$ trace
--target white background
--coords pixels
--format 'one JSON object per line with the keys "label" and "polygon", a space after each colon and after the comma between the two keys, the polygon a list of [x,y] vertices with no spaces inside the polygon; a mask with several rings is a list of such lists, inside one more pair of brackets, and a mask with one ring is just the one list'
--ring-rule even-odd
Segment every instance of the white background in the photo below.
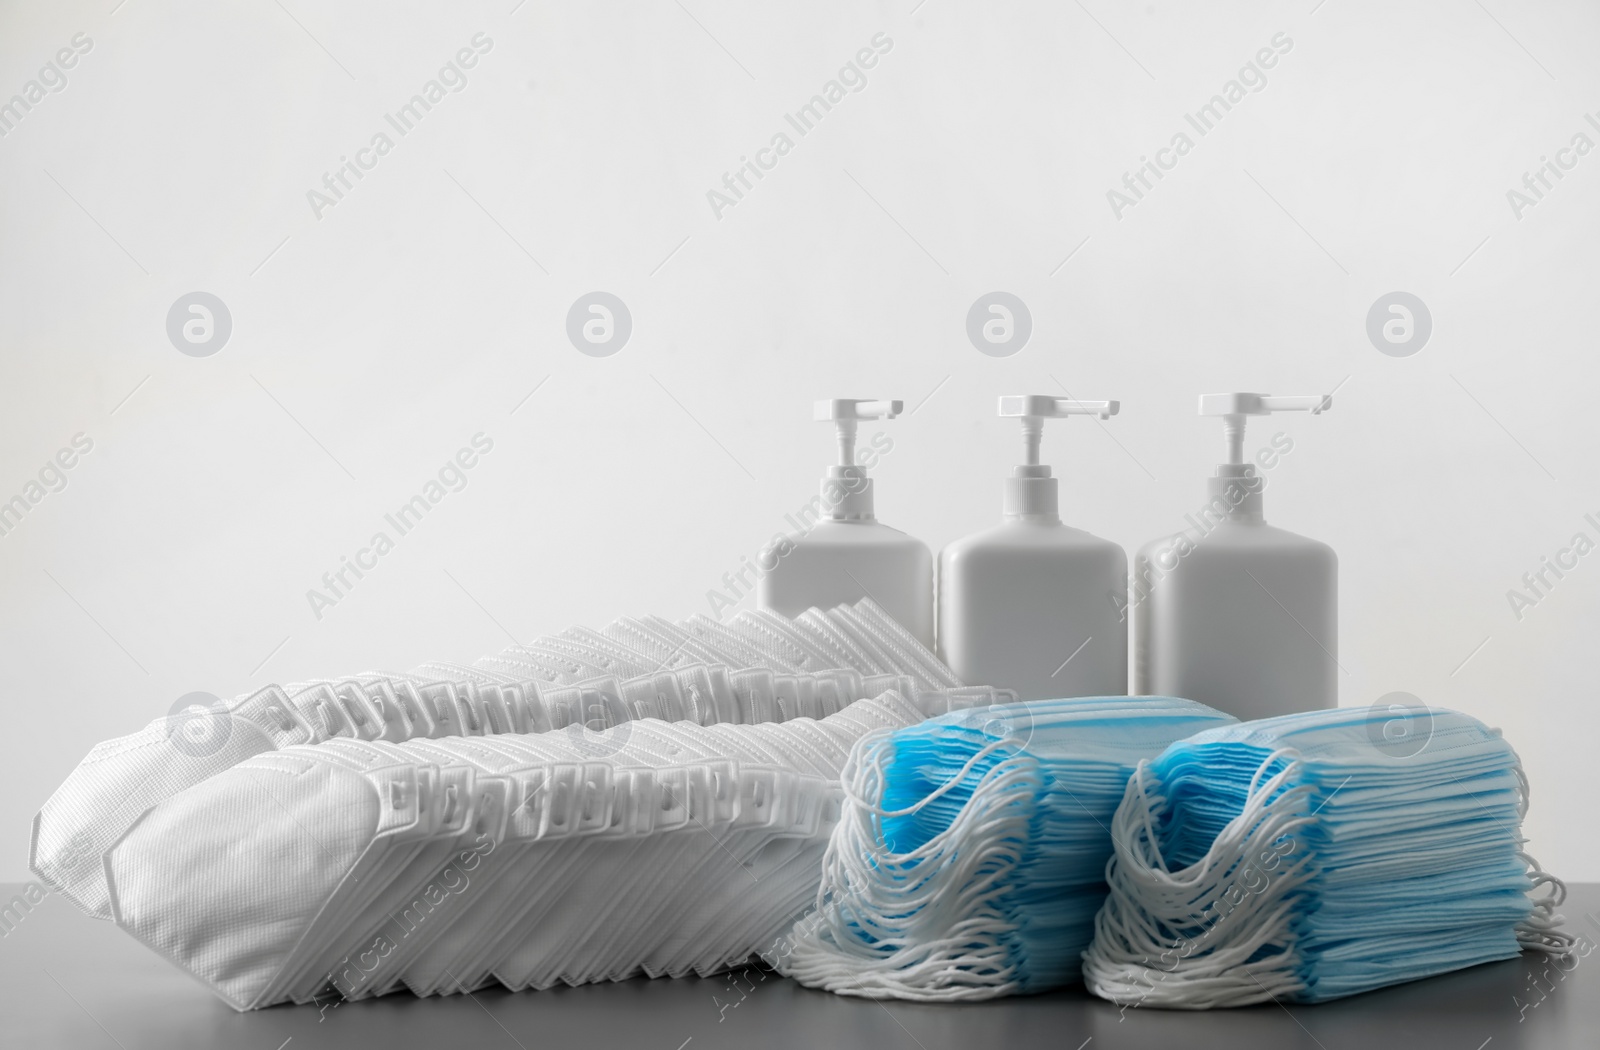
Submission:
{"label": "white background", "polygon": [[[1533,852],[1567,879],[1600,879],[1600,844],[1593,836],[1600,554],[1589,556],[1518,622],[1505,594],[1597,514],[1594,332],[1600,156],[1590,156],[1518,219],[1505,194],[1600,110],[1600,13],[1590,5],[1467,0],[1232,4],[732,3],[725,0],[319,5],[303,1],[8,3],[0,15],[0,100],[17,91],[79,31],[94,47],[0,144],[0,500],[11,498],[79,431],[95,446],[0,544],[0,680],[8,729],[0,739],[0,879],[23,879],[30,817],[94,742],[139,728],[191,690],[231,696],[274,682],[478,656],[519,639],[625,614],[688,615],[811,494],[833,444],[808,411],[816,397],[902,397],[912,413],[886,426],[896,445],[877,470],[879,518],[939,546],[997,520],[1001,477],[1016,457],[1015,425],[992,417],[997,393],[1122,399],[1123,414],[1103,425],[1072,419],[1046,436],[1069,521],[1131,548],[1182,526],[1223,446],[1218,423],[1195,416],[1196,394],[1220,390],[1339,394],[1331,414],[1275,421],[1246,439],[1251,450],[1282,428],[1297,446],[1271,477],[1268,520],[1331,543],[1340,554],[1342,704],[1363,706],[1397,690],[1503,726],[1531,774]],[[480,430],[495,446],[454,492],[319,621],[305,595]],[[1280,31],[1293,50],[1145,199],[1117,219],[1105,195]],[[320,220],[305,195],[480,31],[494,44],[468,78]],[[705,196],[879,32],[894,44],[853,92],[719,220]],[[1035,329],[1024,351],[1003,360],[978,354],[964,331],[968,306],[998,288],[1028,303]],[[1373,300],[1396,289],[1420,295],[1433,314],[1432,340],[1411,358],[1380,355],[1364,331]],[[634,334],[615,357],[580,355],[564,334],[568,306],[597,288],[626,300]],[[231,340],[213,357],[180,355],[165,333],[169,306],[196,289],[222,297],[234,319]]]}

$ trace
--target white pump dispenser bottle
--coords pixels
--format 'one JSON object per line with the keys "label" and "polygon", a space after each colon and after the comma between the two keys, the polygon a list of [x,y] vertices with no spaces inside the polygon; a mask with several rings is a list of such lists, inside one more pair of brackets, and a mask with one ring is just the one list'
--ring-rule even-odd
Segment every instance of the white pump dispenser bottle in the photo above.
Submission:
{"label": "white pump dispenser bottle", "polygon": [[766,556],[777,562],[757,580],[758,606],[793,618],[813,606],[825,609],[869,597],[931,650],[934,632],[932,555],[925,543],[875,520],[873,483],[857,460],[855,442],[859,421],[897,418],[903,410],[902,400],[818,400],[813,419],[835,424],[840,460],[823,476],[820,496],[803,516],[816,522],[804,535],[789,538],[787,547]]}
{"label": "white pump dispenser bottle", "polygon": [[1201,396],[1199,414],[1222,417],[1229,456],[1208,481],[1209,503],[1190,517],[1191,529],[1147,543],[1136,555],[1132,599],[1136,632],[1135,685],[1136,693],[1181,696],[1207,704],[1245,720],[1337,706],[1337,557],[1329,545],[1266,524],[1263,512],[1263,479],[1256,465],[1269,470],[1294,444],[1281,433],[1246,463],[1243,444],[1247,417],[1287,411],[1325,412],[1332,407],[1332,395],[1281,397],[1245,392]]}
{"label": "white pump dispenser bottle", "polygon": [[1021,700],[1126,694],[1128,681],[1128,629],[1122,612],[1126,605],[1127,557],[1121,546],[1062,523],[1059,513],[1059,482],[1039,460],[1044,421],[1074,415],[1112,416],[1120,409],[1117,401],[1084,402],[1047,396],[1001,396],[997,414],[1021,421],[1025,461],[1005,479],[1002,524],[955,541],[941,552],[939,567],[939,653],[961,680],[1016,690]]}

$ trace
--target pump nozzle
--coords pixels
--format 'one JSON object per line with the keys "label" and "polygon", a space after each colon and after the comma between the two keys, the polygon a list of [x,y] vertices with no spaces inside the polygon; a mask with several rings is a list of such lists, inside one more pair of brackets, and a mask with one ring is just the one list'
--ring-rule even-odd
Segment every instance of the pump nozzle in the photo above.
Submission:
{"label": "pump nozzle", "polygon": [[823,500],[830,519],[842,521],[874,521],[871,481],[855,460],[855,446],[858,422],[862,420],[893,419],[903,412],[903,400],[832,399],[815,401],[813,417],[815,421],[834,423],[836,427],[838,454],[838,464],[830,468],[822,483]]}
{"label": "pump nozzle", "polygon": [[1247,416],[1289,411],[1308,411],[1315,416],[1332,408],[1332,395],[1278,396],[1247,392],[1202,395],[1199,400],[1199,414],[1222,417],[1229,458],[1211,480],[1212,495],[1230,499],[1229,515],[1239,520],[1261,521],[1261,479],[1257,477],[1254,466],[1244,463],[1243,446]]}
{"label": "pump nozzle", "polygon": [[1239,392],[1233,393],[1201,395],[1199,406],[1199,414],[1223,417],[1230,465],[1241,465],[1243,461],[1243,444],[1246,416],[1288,411],[1309,411],[1315,415],[1332,408],[1332,395],[1290,396],[1274,396],[1256,393]]}
{"label": "pump nozzle", "polygon": [[903,401],[891,400],[834,399],[817,401],[814,406],[814,421],[831,421],[836,424],[839,450],[839,467],[855,467],[854,447],[858,420],[894,419],[903,411]]}
{"label": "pump nozzle", "polygon": [[1024,441],[1024,464],[1017,467],[1006,481],[1003,511],[1006,518],[1058,523],[1058,480],[1051,476],[1050,468],[1039,463],[1044,420],[1075,415],[1091,415],[1106,420],[1119,411],[1120,403],[1116,401],[1085,401],[1041,395],[1014,395],[999,397],[998,415],[1003,418],[1018,418],[1021,422]]}

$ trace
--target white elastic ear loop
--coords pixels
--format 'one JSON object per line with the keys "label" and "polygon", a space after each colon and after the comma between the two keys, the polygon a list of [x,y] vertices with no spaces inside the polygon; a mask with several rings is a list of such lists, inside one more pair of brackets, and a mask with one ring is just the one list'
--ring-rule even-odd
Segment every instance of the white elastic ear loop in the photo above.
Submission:
{"label": "white elastic ear loop", "polygon": [[[1262,785],[1257,774],[1242,812],[1225,826],[1201,860],[1176,873],[1169,870],[1155,834],[1149,802],[1140,807],[1139,826],[1129,827],[1120,808],[1112,830],[1119,860],[1122,846],[1130,844],[1129,855],[1135,861],[1118,872],[1131,888],[1142,911],[1151,914],[1170,929],[1193,928],[1210,929],[1213,922],[1206,914],[1235,887],[1238,874],[1250,869],[1250,860],[1313,820],[1308,816],[1294,815],[1310,791],[1304,786],[1275,795],[1282,784],[1299,770],[1294,762]],[[1300,859],[1285,869],[1272,887],[1273,893],[1250,892],[1250,910],[1240,914],[1237,907],[1228,913],[1229,920],[1261,910],[1310,878],[1308,853],[1303,853]],[[1143,777],[1137,777],[1137,788],[1141,801],[1145,800]],[[1263,769],[1281,755],[1275,752],[1263,765]]]}
{"label": "white elastic ear loop", "polygon": [[[863,738],[863,744],[852,752],[841,775],[847,802],[880,818],[906,816],[916,813],[960,784],[981,760],[1004,747],[1011,746],[1020,751],[1020,745],[1009,739],[997,739],[975,752],[952,778],[904,810],[885,810],[864,796],[854,793],[853,780],[858,776],[866,775],[865,788],[881,797],[887,756],[886,749],[876,746],[893,733],[893,729],[879,729]],[[869,755],[872,765],[868,771],[862,771],[857,763]]]}
{"label": "white elastic ear loop", "polygon": [[[1137,766],[1112,826],[1114,853],[1106,868],[1111,893],[1096,919],[1096,938],[1084,958],[1084,978],[1091,991],[1114,1001],[1181,1007],[1240,1005],[1303,988],[1289,920],[1296,904],[1295,892],[1314,876],[1310,851],[1219,916],[1216,908],[1255,856],[1315,820],[1303,812],[1311,786],[1284,787],[1302,771],[1298,753],[1289,748],[1271,752],[1252,777],[1244,806],[1216,837],[1206,855],[1185,869],[1171,872],[1156,837],[1156,809],[1165,809],[1167,800],[1146,790],[1147,761]],[[1284,951],[1251,964],[1248,960],[1265,944],[1278,944]],[[1263,781],[1263,776],[1281,758],[1285,768]],[[1170,969],[1153,965],[1177,953]],[[1200,930],[1196,936],[1184,936],[1181,930]]]}
{"label": "white elastic ear loop", "polygon": [[1018,754],[988,770],[951,823],[920,846],[903,854],[890,853],[883,845],[881,815],[915,811],[963,780],[977,762],[1013,741],[995,741],[978,752],[952,780],[906,811],[888,811],[867,797],[881,798],[887,749],[878,741],[857,751],[843,779],[850,798],[823,858],[824,877],[816,912],[796,925],[783,947],[779,968],[804,983],[839,993],[870,996],[880,992],[923,1001],[987,998],[1017,990],[1017,964],[1002,941],[1016,930],[998,904],[1011,889],[1032,810],[1014,805],[1022,798],[1036,799],[1041,785],[1038,769]]}
{"label": "white elastic ear loop", "polygon": [[[1184,870],[1193,874],[1187,882],[1173,875],[1160,848],[1155,826],[1155,805],[1165,806],[1166,799],[1160,795],[1153,806],[1144,786],[1149,761],[1140,761],[1130,781],[1129,791],[1137,793],[1140,804],[1133,809],[1139,817],[1138,841],[1144,849],[1141,859],[1149,863],[1152,877],[1165,876],[1172,885],[1199,884],[1208,877],[1213,866],[1222,862],[1228,856],[1218,848],[1234,845],[1253,828],[1255,820],[1261,817],[1270,801],[1278,801],[1277,793],[1300,769],[1298,754],[1291,749],[1280,749],[1270,754],[1253,775],[1246,793],[1246,800],[1241,812],[1224,826],[1205,856]],[[1292,759],[1263,785],[1261,777],[1280,758]],[[1284,791],[1284,797],[1305,798],[1312,792],[1308,784]],[[1296,828],[1310,822],[1308,816],[1295,824]],[[1120,806],[1116,819],[1121,820],[1123,812]]]}
{"label": "white elastic ear loop", "polygon": [[[1572,954],[1576,947],[1577,936],[1557,928],[1565,923],[1565,917],[1555,911],[1566,900],[1567,888],[1563,881],[1543,870],[1536,860],[1528,853],[1519,851],[1518,856],[1527,863],[1532,884],[1528,891],[1534,907],[1531,915],[1516,927],[1517,940],[1522,948],[1551,955],[1564,956]],[[1539,886],[1551,886],[1549,897],[1533,897]]]}
{"label": "white elastic ear loop", "polygon": [[[1523,849],[1516,854],[1528,865],[1528,876],[1532,880],[1528,894],[1533,903],[1533,910],[1529,917],[1516,927],[1516,935],[1520,946],[1524,949],[1559,956],[1569,955],[1575,950],[1577,939],[1575,935],[1558,929],[1567,920],[1555,911],[1565,902],[1568,890],[1564,881],[1545,871],[1535,858]],[[1519,833],[1521,822],[1528,813],[1532,790],[1520,760],[1512,769],[1519,785],[1518,800]],[[1533,896],[1541,886],[1550,886],[1550,895],[1543,897]]]}
{"label": "white elastic ear loop", "polygon": [[[996,741],[977,752],[952,779],[922,798],[917,804],[902,810],[886,810],[873,799],[882,797],[888,750],[881,739],[870,741],[854,753],[840,779],[848,803],[841,815],[841,826],[856,834],[873,855],[873,866],[886,865],[904,870],[918,882],[926,881],[923,862],[935,856],[950,843],[959,846],[963,822],[970,821],[977,808],[970,800],[955,817],[950,825],[910,852],[894,854],[883,846],[882,819],[915,813],[961,783],[981,759],[1013,741]],[[982,800],[983,794],[1021,784],[1037,789],[1040,775],[1032,768],[1001,763],[990,769],[973,789],[975,799]],[[850,836],[837,833],[830,845],[828,865],[839,864],[843,844]],[[819,904],[825,894],[819,893]]]}

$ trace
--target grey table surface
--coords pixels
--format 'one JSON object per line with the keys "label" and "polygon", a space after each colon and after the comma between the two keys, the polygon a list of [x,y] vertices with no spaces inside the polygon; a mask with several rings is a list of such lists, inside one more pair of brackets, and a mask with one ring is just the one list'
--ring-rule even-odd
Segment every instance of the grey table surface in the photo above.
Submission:
{"label": "grey table surface", "polygon": [[[1342,1050],[1395,1046],[1460,1050],[1596,1050],[1600,1042],[1600,952],[1556,966],[1533,955],[1315,1006],[1274,1005],[1201,1013],[1122,1009],[1075,988],[1045,995],[955,1006],[844,998],[807,989],[763,971],[688,980],[643,980],[516,994],[496,990],[424,1000],[405,995],[327,1007],[277,1007],[242,1015],[108,922],[90,919],[59,898],[47,897],[0,938],[0,1046],[7,1048],[233,1048],[279,1050],[445,1047],[539,1050],[564,1046],[686,1050],[732,1047],[870,1046],[882,1050],[932,1050],[949,1047],[1049,1047],[1058,1050],[1111,1050],[1118,1047],[1209,1048],[1266,1046]],[[1570,930],[1600,944],[1600,885],[1575,885],[1564,910]],[[21,886],[4,886],[0,901],[8,901]]]}

